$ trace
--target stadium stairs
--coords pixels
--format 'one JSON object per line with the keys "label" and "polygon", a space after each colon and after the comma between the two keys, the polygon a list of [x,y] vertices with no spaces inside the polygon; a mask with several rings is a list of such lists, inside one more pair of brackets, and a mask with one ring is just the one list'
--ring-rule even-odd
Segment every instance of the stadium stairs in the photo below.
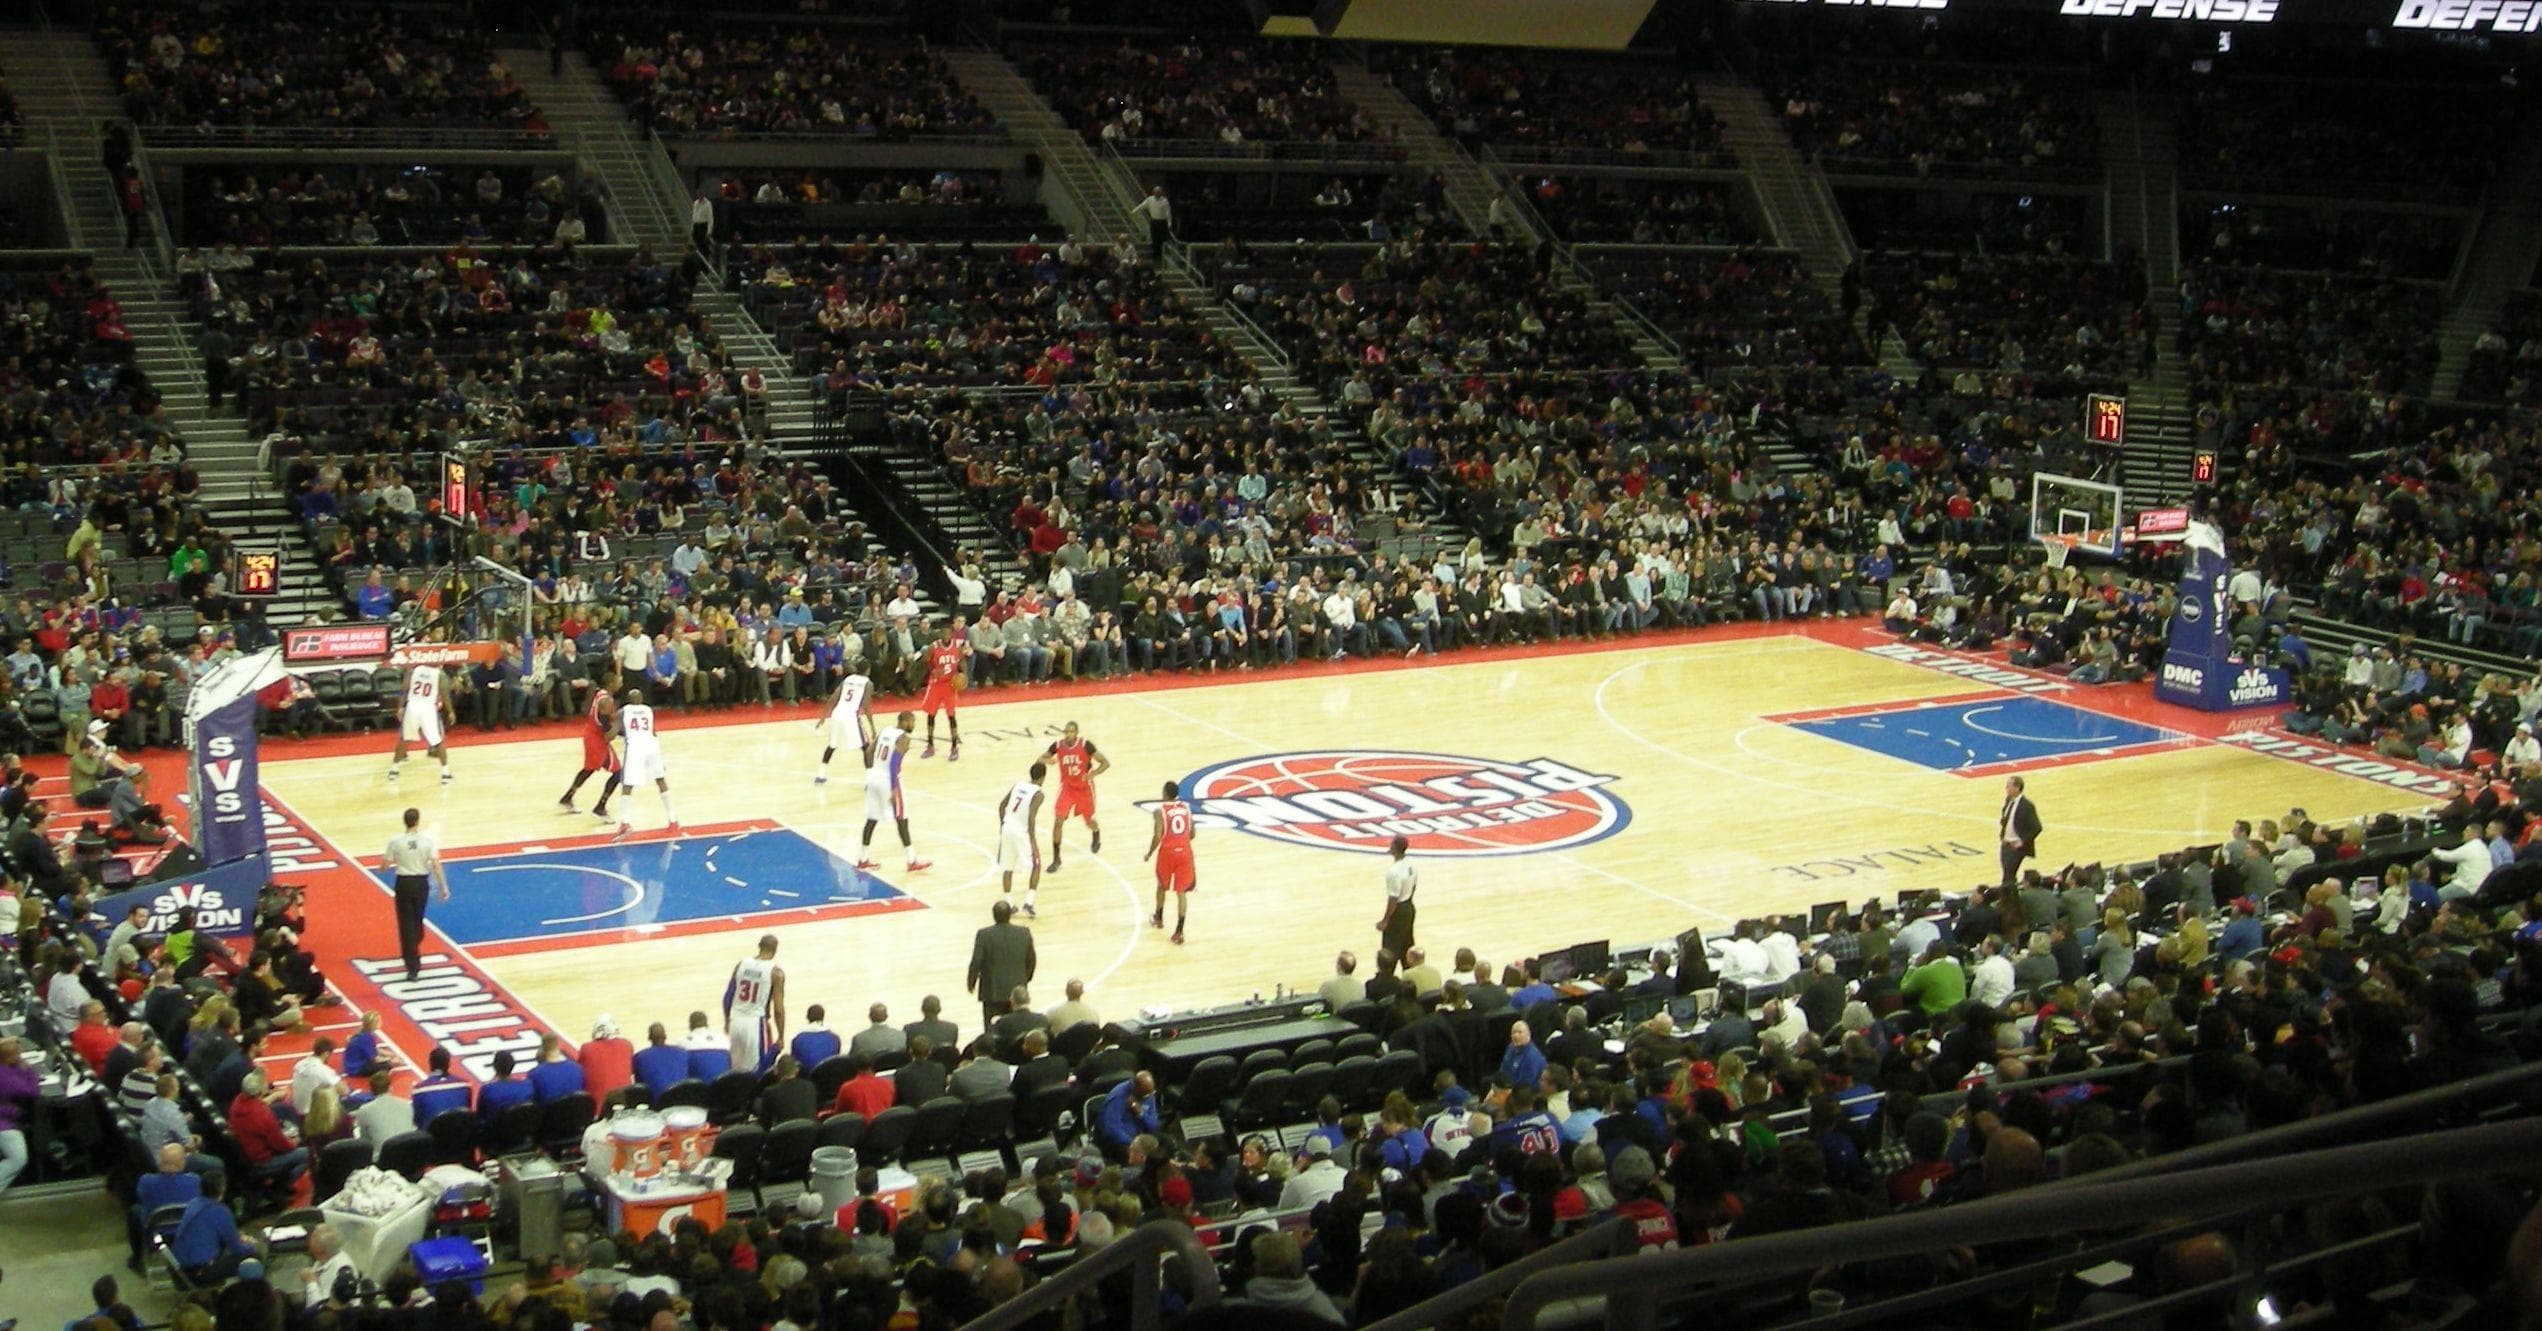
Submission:
{"label": "stadium stairs", "polygon": [[[103,127],[121,112],[109,93],[114,81],[89,35],[73,28],[19,33],[10,53],[11,77],[32,142],[45,141],[57,155],[67,196],[60,200],[74,243],[92,255],[95,272],[123,304],[134,343],[134,363],[149,377],[203,482],[200,501],[214,525],[244,547],[282,547],[284,590],[268,611],[277,622],[295,622],[333,600],[302,542],[276,540],[285,515],[259,462],[259,448],[233,409],[215,413],[208,405],[193,323],[175,288],[166,232],[157,228],[138,246],[128,248],[116,184],[103,162]],[[137,148],[147,175],[147,144]]]}
{"label": "stadium stairs", "polygon": [[[2111,256],[2130,246],[2143,256],[2150,301],[2167,318],[2176,319],[2179,275],[2178,153],[2170,102],[2132,88],[2103,90],[2096,108],[2107,178],[2106,215]],[[2174,328],[2166,327],[2159,333],[2153,377],[2130,385],[2128,435],[2123,451],[2122,479],[2132,505],[2143,507],[2186,500],[2191,490],[2190,465],[2196,447],[2186,362],[2177,345]]]}
{"label": "stadium stairs", "polygon": [[[594,63],[582,52],[568,52],[560,75],[548,73],[548,52],[535,49],[503,49],[500,54],[550,126],[559,147],[574,153],[580,173],[599,180],[607,192],[612,241],[649,245],[663,258],[683,254],[689,242],[689,190],[660,139],[634,126],[623,104],[606,88]],[[760,370],[769,388],[765,430],[769,445],[785,456],[818,448],[824,440],[811,384],[796,372],[789,357],[745,311],[738,293],[723,280],[718,263],[695,292],[694,301],[739,368]]]}
{"label": "stadium stairs", "polygon": [[[941,50],[958,83],[980,101],[1011,136],[1037,154],[1044,170],[1040,203],[1083,242],[1145,245],[1145,227],[1130,212],[1143,192],[1134,168],[1117,154],[1092,147],[1037,94],[1012,63],[994,50],[971,46]],[[892,489],[939,538],[939,548],[980,552],[993,581],[1018,584],[1028,576],[1001,514],[984,512],[926,448],[868,428],[842,434],[861,468],[878,469],[883,488]],[[1311,418],[1322,418],[1354,452],[1367,457],[1373,449],[1352,421],[1297,377],[1285,353],[1270,337],[1218,299],[1184,245],[1168,244],[1157,274],[1168,291],[1235,351],[1271,396]],[[1422,524],[1436,538],[1463,541],[1464,535],[1433,512],[1426,512]],[[1411,497],[1417,510],[1429,501],[1417,493]]]}
{"label": "stadium stairs", "polygon": [[1750,180],[1776,243],[1800,253],[1814,282],[1832,303],[1841,297],[1842,274],[1858,253],[1825,178],[1793,144],[1763,92],[1753,84],[1717,74],[1696,80],[1702,102],[1722,120],[1724,146],[1735,153]]}
{"label": "stadium stairs", "polygon": [[[1429,118],[1387,76],[1359,61],[1344,58],[1335,60],[1336,87],[1365,113],[1389,143],[1402,151],[1408,168],[1418,177],[1439,176],[1451,211],[1472,235],[1490,237],[1490,211],[1495,200],[1505,204],[1510,233],[1498,239],[1533,245],[1552,238],[1551,231],[1513,182],[1480,164],[1465,149],[1441,133]],[[1647,318],[1624,301],[1611,299],[1557,241],[1550,277],[1555,287],[1582,300],[1591,316],[1609,321],[1627,335],[1644,367],[1657,370],[1682,369],[1682,352]]]}
{"label": "stadium stairs", "polygon": [[2534,283],[2537,263],[2542,261],[2542,137],[2530,133],[2511,137],[2506,159],[2491,184],[2469,253],[2459,269],[2449,308],[2440,326],[2440,358],[2435,377],[2435,396],[2441,399],[2460,396],[2472,346],[2479,336],[2495,326],[2510,293]]}

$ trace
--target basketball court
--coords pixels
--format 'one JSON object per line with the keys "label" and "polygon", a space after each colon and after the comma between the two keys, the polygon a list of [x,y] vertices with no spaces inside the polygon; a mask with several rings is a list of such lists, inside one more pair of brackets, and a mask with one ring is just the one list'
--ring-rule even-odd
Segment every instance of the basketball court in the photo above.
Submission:
{"label": "basketball court", "polygon": [[[1520,649],[1121,685],[1008,688],[966,695],[962,759],[908,760],[905,787],[923,873],[906,873],[890,826],[877,831],[878,874],[857,871],[863,803],[858,755],[840,753],[827,785],[814,785],[822,707],[661,715],[681,835],[667,836],[652,791],[620,794],[637,835],[613,845],[608,824],[555,806],[581,754],[574,727],[454,739],[450,787],[410,760],[401,788],[386,781],[386,733],[267,747],[262,774],[279,876],[311,886],[313,941],[356,1009],[379,1008],[408,1057],[445,1042],[481,1068],[497,1048],[530,1048],[545,1028],[577,1040],[609,1012],[641,1043],[643,1024],[716,1008],[727,973],[760,933],[777,934],[794,1012],[817,1000],[845,1030],[878,998],[903,1022],[929,992],[968,1030],[979,1010],[962,988],[971,939],[999,897],[994,807],[1071,720],[1113,761],[1100,785],[1103,854],[1072,824],[1063,869],[1043,876],[1036,931],[1041,1002],[1077,976],[1106,1017],[1224,1002],[1320,982],[1341,947],[1374,955],[1386,842],[1407,834],[1421,863],[1420,941],[1440,963],[1465,945],[1497,964],[1601,938],[1623,946],[1759,915],[1992,881],[2002,778],[2023,773],[2046,821],[2043,865],[2149,856],[2300,805],[2323,822],[2422,805],[2446,787],[2429,773],[2329,751],[2268,729],[2269,712],[2219,716],[2155,702],[2144,684],[2096,688],[1897,641],[1864,620],[1662,634],[1618,645]],[[410,803],[444,846],[457,899],[432,907],[434,958],[421,981],[403,980],[387,893],[369,869]],[[1185,946],[1152,929],[1147,802],[1171,778],[1197,800],[1199,884]],[[878,726],[903,702],[877,703]]]}

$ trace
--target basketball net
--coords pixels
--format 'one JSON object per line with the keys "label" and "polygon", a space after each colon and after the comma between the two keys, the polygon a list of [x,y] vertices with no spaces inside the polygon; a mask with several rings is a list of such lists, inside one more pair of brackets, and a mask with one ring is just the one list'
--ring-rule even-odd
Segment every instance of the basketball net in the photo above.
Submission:
{"label": "basketball net", "polygon": [[2067,567],[2070,556],[2078,542],[2078,538],[2066,535],[2042,533],[2039,537],[2045,556],[2047,568],[2062,569]]}

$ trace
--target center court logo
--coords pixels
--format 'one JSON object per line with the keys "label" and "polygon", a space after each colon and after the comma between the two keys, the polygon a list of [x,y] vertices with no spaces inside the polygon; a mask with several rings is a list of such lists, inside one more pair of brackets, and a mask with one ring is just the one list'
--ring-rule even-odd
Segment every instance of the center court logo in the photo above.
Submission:
{"label": "center court logo", "polygon": [[1625,804],[1606,789],[1617,777],[1585,772],[1547,757],[1511,762],[1418,752],[1325,750],[1250,757],[1202,769],[1181,782],[1199,826],[1237,830],[1298,845],[1383,855],[1394,836],[1407,837],[1412,853],[1430,856],[1503,856],[1548,852],[1597,842],[1624,828],[1632,817]]}

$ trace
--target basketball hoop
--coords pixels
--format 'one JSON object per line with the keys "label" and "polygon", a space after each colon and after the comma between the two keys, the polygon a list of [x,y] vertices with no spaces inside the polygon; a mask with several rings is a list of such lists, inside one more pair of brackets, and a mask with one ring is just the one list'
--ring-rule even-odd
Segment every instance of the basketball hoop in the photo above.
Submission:
{"label": "basketball hoop", "polygon": [[2040,533],[2037,538],[2041,545],[2048,569],[2065,569],[2073,551],[2080,542],[2080,537],[2050,533]]}

